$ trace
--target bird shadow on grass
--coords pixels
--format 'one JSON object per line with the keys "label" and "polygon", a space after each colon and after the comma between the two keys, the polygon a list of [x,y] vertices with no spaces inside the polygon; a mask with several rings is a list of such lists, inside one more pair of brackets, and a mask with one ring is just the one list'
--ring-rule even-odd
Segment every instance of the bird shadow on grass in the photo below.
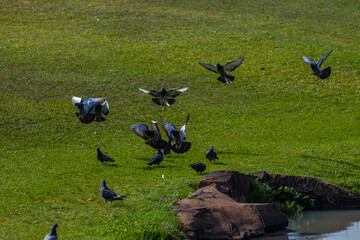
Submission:
{"label": "bird shadow on grass", "polygon": [[[174,159],[182,159],[185,157],[179,156],[164,156],[164,161],[166,158],[166,161],[173,162]],[[138,158],[136,158],[142,161],[150,162],[152,158],[153,157],[148,158],[142,157]]]}
{"label": "bird shadow on grass", "polygon": [[311,160],[326,161],[334,163],[339,164],[347,165],[352,168],[359,168],[359,165],[347,162],[340,160],[334,160],[329,158],[325,158],[314,156],[306,155],[302,154],[304,155],[301,155],[301,157],[307,160]]}

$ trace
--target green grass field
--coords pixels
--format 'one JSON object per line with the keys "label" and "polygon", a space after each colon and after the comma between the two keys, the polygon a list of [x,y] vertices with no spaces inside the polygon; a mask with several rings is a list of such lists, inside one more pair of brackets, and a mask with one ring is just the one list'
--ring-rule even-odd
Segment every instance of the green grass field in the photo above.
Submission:
{"label": "green grass field", "polygon": [[[158,197],[169,196],[187,197],[194,189],[190,186],[197,183],[203,176],[189,168],[189,163],[202,162],[208,166],[205,174],[211,171],[227,169],[248,173],[263,170],[270,172],[317,177],[360,193],[360,97],[360,2],[351,0],[306,0],[239,0],[143,1],[109,0],[38,1],[2,0],[0,4],[0,120],[1,145],[0,154],[0,239],[43,239],[55,222],[59,224],[58,233],[60,239],[169,239],[182,237],[177,220],[171,209],[175,201],[157,201]],[[151,124],[151,120],[161,121],[160,116],[180,128],[189,112],[191,117],[187,127],[188,141],[192,142],[192,148],[186,154],[166,157],[159,167],[146,165],[156,151],[145,144],[129,127],[134,123]],[[82,124],[74,114],[77,110],[71,103],[71,96],[86,97],[107,97],[110,105],[110,113],[102,123]],[[175,104],[165,109],[152,103],[151,96],[140,92],[135,84],[145,88],[173,88],[185,85],[190,88],[178,97]],[[245,62],[233,72],[235,83],[226,85],[216,80],[217,75],[201,67],[197,61],[222,64],[243,56]],[[302,57],[307,56],[316,61],[323,53],[333,50],[322,66],[332,66],[332,74],[328,79],[318,80]],[[125,201],[114,202],[111,208],[101,204],[100,188],[102,179],[106,180],[109,188],[120,194],[128,196]],[[115,164],[102,166],[96,158],[96,147],[116,160]],[[220,159],[216,164],[209,164],[204,155],[213,144]]]}

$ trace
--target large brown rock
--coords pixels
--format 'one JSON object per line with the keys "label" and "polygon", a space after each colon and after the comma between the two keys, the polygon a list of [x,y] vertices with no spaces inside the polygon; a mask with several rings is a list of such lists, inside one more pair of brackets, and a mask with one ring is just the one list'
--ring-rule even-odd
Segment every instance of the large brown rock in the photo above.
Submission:
{"label": "large brown rock", "polygon": [[257,177],[262,181],[266,181],[271,185],[275,187],[285,186],[293,188],[299,192],[309,196],[310,197],[315,200],[314,205],[311,209],[317,209],[321,210],[330,209],[360,209],[360,195],[357,193],[346,189],[331,183],[327,182],[317,178],[300,176],[295,176],[280,174],[269,174],[263,171],[252,174]]}
{"label": "large brown rock", "polygon": [[180,201],[178,205],[174,206],[174,210],[177,214],[180,221],[183,225],[189,239],[246,239],[251,237],[264,235],[266,232],[281,229],[288,225],[288,221],[274,204],[269,203],[261,204],[239,203],[229,196],[223,193],[225,187],[214,183],[199,189],[189,197]]}
{"label": "large brown rock", "polygon": [[225,170],[220,171],[215,171],[211,172],[201,179],[198,185],[198,189],[215,183],[220,186],[222,186],[221,191],[229,196],[238,202],[247,203],[247,198],[249,194],[251,189],[251,185],[252,177],[249,175],[245,174],[235,171]]}

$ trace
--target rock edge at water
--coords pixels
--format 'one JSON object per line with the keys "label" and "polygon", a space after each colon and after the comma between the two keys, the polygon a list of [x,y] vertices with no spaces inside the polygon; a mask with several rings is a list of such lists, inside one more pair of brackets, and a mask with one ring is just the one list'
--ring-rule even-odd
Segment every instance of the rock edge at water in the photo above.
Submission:
{"label": "rock edge at water", "polygon": [[247,239],[253,237],[259,237],[271,232],[281,230],[287,227],[288,223],[287,219],[277,208],[273,203],[246,203],[248,196],[251,191],[251,183],[256,177],[261,181],[265,181],[274,186],[285,186],[292,187],[298,191],[308,195],[315,200],[315,208],[320,209],[360,209],[360,195],[356,193],[316,178],[303,177],[299,176],[291,176],[280,174],[269,174],[264,171],[257,172],[252,175],[240,173],[236,171],[223,170],[211,172],[204,177],[198,184],[199,189],[189,197],[180,201],[173,208],[183,226],[188,238],[193,240],[208,239]]}

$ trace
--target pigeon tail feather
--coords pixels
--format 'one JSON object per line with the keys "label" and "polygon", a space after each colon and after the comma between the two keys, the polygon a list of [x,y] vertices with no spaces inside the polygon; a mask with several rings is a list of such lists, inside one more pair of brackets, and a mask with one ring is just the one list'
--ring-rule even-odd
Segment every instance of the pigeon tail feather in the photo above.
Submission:
{"label": "pigeon tail feather", "polygon": [[323,69],[321,75],[319,76],[321,79],[325,79],[329,77],[331,73],[331,67],[327,67],[329,68],[325,68],[324,71]]}
{"label": "pigeon tail feather", "polygon": [[235,77],[230,75],[226,75],[228,76],[222,76],[218,77],[218,80],[224,83],[232,83],[234,81]]}
{"label": "pigeon tail feather", "polygon": [[172,150],[176,153],[181,154],[187,152],[191,147],[191,142],[183,142],[180,144],[174,144],[171,146],[171,150]]}

